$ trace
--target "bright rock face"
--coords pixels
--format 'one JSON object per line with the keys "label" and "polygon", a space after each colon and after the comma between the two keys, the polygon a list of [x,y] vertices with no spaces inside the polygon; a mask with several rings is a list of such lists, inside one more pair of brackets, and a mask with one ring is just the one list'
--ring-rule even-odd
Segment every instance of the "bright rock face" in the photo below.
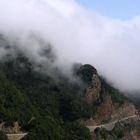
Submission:
{"label": "bright rock face", "polygon": [[[89,82],[84,96],[86,101],[90,104],[94,104],[95,107],[96,105],[96,111],[94,117],[95,118],[91,117],[90,119],[81,119],[81,122],[86,125],[90,126],[92,125],[105,123],[114,121],[122,119],[127,117],[136,115],[136,110],[133,104],[128,101],[129,100],[122,95],[121,94],[123,93],[121,93],[109,85],[104,81],[102,79],[98,74],[98,73],[93,72],[92,80],[91,81],[89,85]],[[86,74],[88,67],[87,69],[87,65],[85,69],[86,72],[84,72],[84,68],[81,68],[83,73]]]}
{"label": "bright rock face", "polygon": [[101,89],[101,83],[98,75],[97,74],[93,74],[92,81],[91,85],[88,87],[86,92],[85,97],[86,101],[90,103],[96,101],[99,97],[99,96]]}

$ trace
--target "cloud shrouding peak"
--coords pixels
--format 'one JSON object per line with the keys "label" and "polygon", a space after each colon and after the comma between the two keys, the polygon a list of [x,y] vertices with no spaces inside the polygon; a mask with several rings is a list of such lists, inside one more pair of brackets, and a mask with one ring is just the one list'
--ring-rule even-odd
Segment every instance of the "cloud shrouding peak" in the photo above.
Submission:
{"label": "cloud shrouding peak", "polygon": [[46,41],[51,43],[53,45],[57,55],[58,62],[61,66],[69,63],[76,62],[89,63],[95,66],[99,70],[100,74],[107,78],[110,82],[114,83],[114,85],[122,90],[140,90],[140,66],[139,62],[140,58],[140,17],[136,17],[131,20],[126,21],[116,20],[104,17],[85,8],[80,6],[76,1],[72,0],[11,0],[13,1],[5,0],[0,0],[0,32],[8,36],[13,42],[17,42],[22,44],[22,49],[27,51],[28,53],[36,56],[37,59],[38,49],[42,49],[42,47],[34,41],[28,37],[32,34],[36,34]]}

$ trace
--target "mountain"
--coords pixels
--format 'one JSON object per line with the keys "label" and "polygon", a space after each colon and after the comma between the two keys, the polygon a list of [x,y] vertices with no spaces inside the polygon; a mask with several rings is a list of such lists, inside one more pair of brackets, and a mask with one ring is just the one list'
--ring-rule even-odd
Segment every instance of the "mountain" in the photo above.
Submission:
{"label": "mountain", "polygon": [[[107,137],[116,138],[120,139],[120,135],[116,132],[118,128],[121,130],[122,126],[118,124],[113,130],[111,130],[114,136],[110,136],[110,132],[106,130],[98,128],[95,132],[90,133],[88,126],[96,126],[102,124],[111,122],[132,116],[135,116],[137,112],[133,103],[118,90],[112,86],[103,78],[99,75],[96,69],[92,66],[88,64],[83,65],[76,63],[73,65],[71,78],[63,73],[61,70],[56,67],[51,68],[50,72],[50,65],[45,66],[45,70],[43,65],[38,65],[33,62],[23,53],[18,50],[15,50],[15,55],[8,54],[0,60],[0,127],[1,133],[0,135],[1,139],[6,139],[6,137],[2,135],[9,133],[21,133],[25,132],[29,133],[21,140],[80,140],[103,139],[107,139]],[[51,50],[45,52],[45,55],[50,54]],[[53,55],[50,55],[48,59],[52,59]],[[130,130],[126,130],[126,134],[127,136]],[[124,133],[121,138],[125,136]]]}
{"label": "mountain", "polygon": [[[136,110],[135,107],[130,100],[126,97],[118,90],[109,85],[104,79],[99,76],[97,72],[93,73],[91,77],[92,77],[91,81],[89,85],[86,89],[85,96],[86,101],[89,103],[94,105],[95,108],[96,106],[94,117],[93,117],[89,120],[84,119],[84,120],[81,121],[87,125],[96,125],[109,122],[112,121],[118,120],[125,117],[132,116],[136,114]],[[82,67],[90,67],[92,66],[85,65]]]}

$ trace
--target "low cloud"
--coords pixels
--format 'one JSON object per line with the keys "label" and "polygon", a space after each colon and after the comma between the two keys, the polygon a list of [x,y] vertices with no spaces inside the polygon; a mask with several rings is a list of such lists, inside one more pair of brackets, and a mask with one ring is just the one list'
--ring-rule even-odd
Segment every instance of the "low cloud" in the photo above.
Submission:
{"label": "low cloud", "polygon": [[[39,52],[49,45],[43,45],[39,43],[36,40],[34,36],[41,38],[41,40],[47,44],[51,44],[56,55],[57,60],[56,64],[60,67],[67,67],[69,69],[71,63],[76,62],[89,63],[96,67],[101,75],[102,75],[115,85],[118,88],[124,91],[140,91],[140,66],[139,62],[140,58],[140,38],[139,40],[140,32],[140,17],[134,17],[133,19],[124,21],[104,17],[99,14],[89,10],[79,5],[76,1],[72,0],[11,0],[13,1],[5,0],[0,0],[0,33],[6,36],[11,44],[16,44],[22,50],[28,54],[28,56],[33,56],[39,62],[38,60],[42,59]],[[4,54],[4,50],[2,48],[0,51],[0,55]]]}

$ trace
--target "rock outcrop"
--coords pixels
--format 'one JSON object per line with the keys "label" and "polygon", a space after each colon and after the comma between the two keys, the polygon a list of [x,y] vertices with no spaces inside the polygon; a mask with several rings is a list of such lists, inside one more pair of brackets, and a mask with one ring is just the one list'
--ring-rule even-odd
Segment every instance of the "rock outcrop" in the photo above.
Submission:
{"label": "rock outcrop", "polygon": [[[81,119],[81,121],[83,124],[90,125],[95,125],[110,122],[131,116],[135,115],[136,114],[136,110],[133,104],[128,101],[128,99],[127,99],[122,96],[121,97],[121,93],[112,87],[108,85],[104,80],[102,83],[102,80],[98,74],[97,71],[95,74],[95,72],[93,73],[92,74],[92,79],[90,85],[89,82],[85,93],[85,100],[90,104],[92,104],[96,106],[96,111],[94,115],[94,118],[91,117],[90,119]],[[97,104],[98,101],[98,106]],[[122,101],[124,102],[121,102]]]}
{"label": "rock outcrop", "polygon": [[93,74],[92,81],[92,82],[88,88],[87,88],[85,96],[86,101],[89,103],[96,101],[99,97],[99,95],[101,91],[101,83],[98,75],[97,74]]}
{"label": "rock outcrop", "polygon": [[124,118],[130,116],[136,115],[137,112],[133,104],[129,103],[130,102],[125,102],[122,106],[118,107],[117,106],[113,106],[113,110],[111,114],[111,119],[112,121],[118,119]]}
{"label": "rock outcrop", "polygon": [[21,130],[20,129],[22,128],[20,127],[18,122],[14,122],[13,125],[14,126],[10,126],[6,127],[4,122],[3,121],[0,125],[0,131],[2,131],[7,134],[14,134],[21,133]]}
{"label": "rock outcrop", "polygon": [[98,110],[97,115],[97,122],[103,123],[105,122],[112,121],[110,122],[117,120],[121,120],[119,119],[125,118],[127,117],[136,115],[136,110],[134,106],[134,105],[129,102],[126,102],[123,104],[121,106],[116,104],[117,105],[113,105],[111,98],[111,97],[107,100],[105,101],[107,102],[102,103]]}

